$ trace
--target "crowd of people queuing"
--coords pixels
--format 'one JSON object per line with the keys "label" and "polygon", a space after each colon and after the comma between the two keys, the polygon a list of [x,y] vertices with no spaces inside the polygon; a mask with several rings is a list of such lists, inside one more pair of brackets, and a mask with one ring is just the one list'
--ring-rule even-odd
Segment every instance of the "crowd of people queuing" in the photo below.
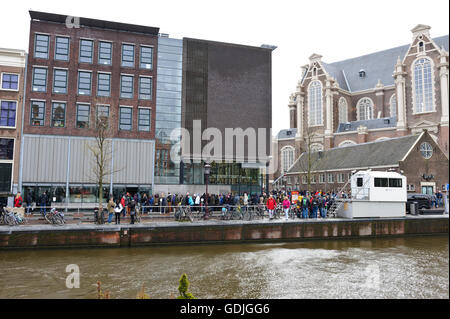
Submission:
{"label": "crowd of people queuing", "polygon": [[[243,207],[258,205],[265,208],[269,213],[269,218],[273,220],[276,209],[283,209],[285,218],[289,219],[289,212],[292,208],[298,218],[325,218],[328,210],[337,194],[333,193],[326,193],[319,191],[311,193],[305,191],[299,193],[297,198],[294,200],[290,192],[278,192],[255,194],[242,193],[243,195],[229,193],[225,194],[194,194],[186,193],[185,195],[168,193],[166,196],[164,193],[151,195],[136,193],[132,196],[129,192],[125,193],[121,198],[115,200],[111,196],[108,202],[107,209],[109,214],[107,223],[111,223],[114,215],[115,217],[115,223],[120,224],[120,217],[130,216],[132,224],[136,214],[136,208],[139,207],[141,214],[155,213],[166,214],[174,212],[176,207],[180,206],[188,206],[195,211],[204,211],[207,205],[209,212],[216,211],[220,211],[224,206],[228,209],[233,209],[238,206]],[[346,197],[346,194],[340,194],[340,196]]]}
{"label": "crowd of people queuing", "polygon": [[[110,223],[115,215],[115,224],[120,224],[120,217],[130,216],[131,223],[134,224],[137,208],[141,214],[157,212],[161,214],[172,213],[178,205],[187,206],[196,211],[205,210],[205,205],[209,207],[208,211],[220,210],[224,207],[230,208],[239,206],[244,207],[251,205],[258,205],[265,208],[269,213],[269,218],[273,220],[276,210],[282,209],[284,213],[284,217],[288,220],[290,210],[294,210],[296,218],[326,218],[328,209],[331,207],[336,198],[348,198],[349,194],[344,193],[324,192],[320,190],[315,192],[310,192],[304,191],[296,192],[295,198],[291,192],[278,191],[272,191],[271,193],[251,194],[245,193],[241,196],[238,194],[192,194],[186,193],[185,195],[168,193],[166,196],[164,193],[159,194],[149,195],[137,192],[132,196],[128,191],[120,198],[115,199],[111,195],[107,204],[108,218],[107,222]],[[14,199],[14,207],[20,207],[25,206],[27,214],[29,214],[32,200],[30,193],[26,194],[24,200],[19,191]],[[36,203],[39,207],[41,214],[46,214],[46,209],[52,204],[46,191],[39,198]],[[441,192],[436,192],[432,197],[432,207],[443,207],[443,197]]]}

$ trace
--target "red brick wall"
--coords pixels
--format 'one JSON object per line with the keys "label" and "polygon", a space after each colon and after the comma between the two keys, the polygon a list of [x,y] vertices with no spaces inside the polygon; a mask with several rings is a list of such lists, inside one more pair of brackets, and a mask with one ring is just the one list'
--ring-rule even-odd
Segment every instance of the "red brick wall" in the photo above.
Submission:
{"label": "red brick wall", "polygon": [[[94,136],[93,125],[95,118],[97,104],[109,104],[113,127],[114,137],[121,138],[130,138],[153,139],[155,135],[156,93],[157,48],[158,38],[154,35],[143,34],[85,27],[68,29],[64,24],[50,23],[43,21],[31,21],[29,44],[28,70],[27,75],[29,80],[26,89],[27,95],[25,107],[25,113],[24,134],[40,134],[86,136]],[[47,85],[47,93],[31,92],[32,66],[48,66]],[[46,100],[45,126],[41,127],[30,126],[30,103],[32,99]],[[68,68],[68,94],[52,94],[53,67]],[[51,127],[51,100],[67,101],[66,110],[66,124],[64,128]],[[35,34],[40,32],[50,34],[49,49],[49,59],[34,59],[34,44]],[[70,36],[70,54],[68,62],[54,60],[55,41],[56,35]],[[132,131],[118,131],[118,119],[119,105],[133,106],[133,124]],[[93,64],[78,63],[80,37],[94,39]],[[84,129],[76,128],[76,102],[83,102],[90,103],[90,129]],[[92,71],[92,77],[91,96],[77,96],[78,73],[79,69]],[[138,106],[152,107],[151,132],[137,132]],[[134,99],[120,99],[120,73],[134,74]],[[98,48],[100,40],[113,41],[112,66],[98,65]],[[111,72],[111,96],[107,98],[103,97],[97,97],[97,75],[99,71]],[[139,75],[153,76],[152,100],[138,100],[138,83]],[[122,42],[135,44],[135,68],[121,68],[121,48]],[[139,44],[153,46],[153,70],[148,70],[139,69]]]}

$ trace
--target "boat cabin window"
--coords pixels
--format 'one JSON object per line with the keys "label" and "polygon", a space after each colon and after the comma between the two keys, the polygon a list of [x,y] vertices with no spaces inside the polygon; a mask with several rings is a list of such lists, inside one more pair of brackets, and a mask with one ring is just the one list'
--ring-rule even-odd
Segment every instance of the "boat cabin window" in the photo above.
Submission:
{"label": "boat cabin window", "polygon": [[374,181],[375,187],[382,187],[401,188],[402,186],[402,179],[398,178],[375,178]]}
{"label": "boat cabin window", "polygon": [[357,178],[357,187],[362,187],[363,185],[363,178]]}
{"label": "boat cabin window", "polygon": [[375,178],[374,181],[375,187],[388,187],[388,178]]}
{"label": "boat cabin window", "polygon": [[401,188],[402,186],[402,179],[398,178],[389,178],[389,187]]}

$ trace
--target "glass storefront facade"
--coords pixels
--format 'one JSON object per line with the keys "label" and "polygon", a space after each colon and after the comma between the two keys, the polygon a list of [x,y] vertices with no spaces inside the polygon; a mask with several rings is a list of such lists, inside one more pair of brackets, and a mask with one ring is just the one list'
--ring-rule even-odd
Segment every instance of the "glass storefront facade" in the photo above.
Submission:
{"label": "glass storefront facade", "polygon": [[[24,185],[23,190],[25,194],[31,193],[32,201],[38,204],[41,196],[46,191],[51,203],[60,204],[66,204],[66,185],[60,184],[53,184],[51,185]],[[98,186],[94,185],[69,185],[69,194],[68,203],[76,205],[79,204],[91,204],[98,203],[99,200],[98,195]],[[115,200],[122,197],[127,191],[133,196],[138,191],[142,196],[145,192],[148,196],[152,194],[152,189],[151,185],[114,185],[112,194]],[[103,187],[103,203],[107,204],[110,194],[110,186]]]}
{"label": "glass storefront facade", "polygon": [[180,164],[173,162],[170,158],[170,149],[176,141],[171,141],[170,137],[173,130],[181,128],[181,111],[182,89],[182,71],[183,41],[181,40],[164,37],[159,37],[158,44],[158,56],[156,98],[156,112],[155,135],[156,142],[155,159],[155,183],[160,184],[179,184],[180,179],[179,175],[180,169]]}
{"label": "glass storefront facade", "polygon": [[[231,185],[231,189],[233,193],[243,194],[244,192],[261,194],[263,182],[263,177],[258,168],[245,168],[239,163],[216,163],[212,162],[209,179],[209,185]],[[189,184],[198,185],[205,184],[204,173],[204,163],[184,163],[183,168],[183,184]]]}

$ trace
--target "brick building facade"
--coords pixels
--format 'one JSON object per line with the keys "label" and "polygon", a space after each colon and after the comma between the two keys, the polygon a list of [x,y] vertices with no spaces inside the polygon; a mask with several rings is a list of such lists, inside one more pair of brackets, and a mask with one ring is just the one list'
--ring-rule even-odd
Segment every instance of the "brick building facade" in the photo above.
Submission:
{"label": "brick building facade", "polygon": [[24,95],[24,84],[26,53],[22,50],[0,48],[0,146],[0,199],[4,205],[8,195],[16,193],[19,176],[20,150],[20,145],[22,122],[22,107]]}
{"label": "brick building facade", "polygon": [[[321,55],[313,54],[308,64],[302,67],[303,71],[295,92],[290,97],[289,105],[291,129],[280,132],[273,142],[273,153],[277,154],[279,165],[271,180],[276,182],[302,153],[308,150],[314,151],[327,150],[339,147],[377,141],[420,133],[425,129],[436,142],[447,158],[449,153],[448,118],[449,107],[448,100],[448,35],[436,38],[431,38],[429,26],[419,25],[412,30],[413,39],[410,44],[330,64],[324,62]],[[295,136],[285,137],[286,133],[295,130]]]}
{"label": "brick building facade", "polygon": [[[429,133],[425,131],[420,134],[411,135],[366,143],[345,146],[311,153],[311,160],[309,160],[306,152],[301,155],[288,170],[285,180],[281,179],[277,182],[276,189],[299,190],[308,190],[313,191],[320,190],[328,192],[350,191],[350,186],[347,182],[354,171],[370,169],[376,171],[395,171],[407,176],[407,190],[411,192],[421,192],[430,194],[443,189],[449,181],[449,163],[447,157]],[[311,166],[309,177],[309,189],[308,186],[308,161]]]}
{"label": "brick building facade", "polygon": [[151,192],[154,176],[156,99],[158,28],[47,13],[30,11],[29,53],[27,67],[26,99],[24,106],[24,122],[22,180],[23,190],[31,193],[35,200],[45,191],[52,195],[52,201],[77,204],[94,203],[98,196],[95,160],[91,147],[95,144],[95,138],[98,134],[97,120],[108,121],[110,131],[108,135],[107,164],[108,175],[104,177],[104,201],[111,192],[117,197],[125,191]]}

